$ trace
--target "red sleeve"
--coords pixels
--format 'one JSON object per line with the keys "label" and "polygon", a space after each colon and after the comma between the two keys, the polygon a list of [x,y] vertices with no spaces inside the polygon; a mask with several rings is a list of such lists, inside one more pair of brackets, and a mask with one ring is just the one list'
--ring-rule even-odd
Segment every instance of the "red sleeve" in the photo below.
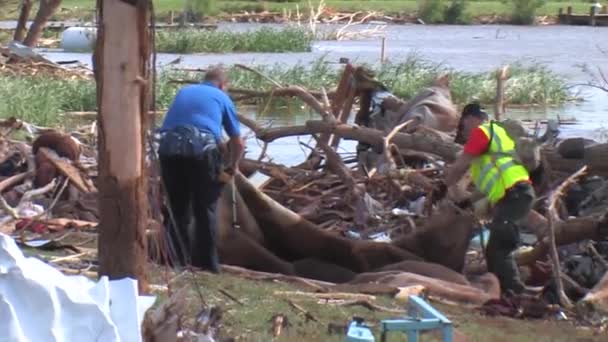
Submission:
{"label": "red sleeve", "polygon": [[464,147],[464,153],[468,154],[472,156],[478,156],[484,153],[487,149],[489,142],[488,138],[481,128],[478,127],[472,130],[469,138]]}

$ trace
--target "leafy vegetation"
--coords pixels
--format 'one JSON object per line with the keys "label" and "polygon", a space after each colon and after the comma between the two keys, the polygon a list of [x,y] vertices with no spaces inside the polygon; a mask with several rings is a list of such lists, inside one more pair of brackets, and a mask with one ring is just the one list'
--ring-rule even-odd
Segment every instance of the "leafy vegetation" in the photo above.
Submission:
{"label": "leafy vegetation", "polygon": [[[69,80],[61,80],[40,76],[22,76],[0,75],[0,98],[4,99],[0,104],[0,117],[16,116],[30,122],[42,125],[52,125],[60,120],[59,114],[68,111],[96,111],[95,81]],[[462,104],[475,100],[488,105],[494,101],[496,81],[493,73],[468,73],[455,71],[443,65],[426,61],[412,54],[405,61],[398,63],[386,63],[379,66],[368,65],[376,71],[378,79],[384,83],[394,94],[405,99],[411,98],[422,88],[431,84],[437,75],[446,72],[450,73],[450,86],[454,103]],[[573,99],[565,85],[565,81],[542,65],[525,66],[515,63],[511,69],[512,75],[506,85],[506,95],[509,104],[525,105],[536,104],[560,104]],[[279,65],[257,67],[257,69],[283,84],[298,85],[311,89],[332,89],[338,81],[341,69],[320,59],[309,65],[301,64],[287,67]],[[158,109],[168,108],[179,86],[169,80],[176,79],[189,79],[197,81],[201,79],[201,73],[166,71],[159,75],[156,96],[157,101],[156,105]],[[274,86],[254,73],[237,68],[230,68],[229,72],[231,88],[269,90]]]}
{"label": "leafy vegetation", "polygon": [[521,25],[531,25],[535,23],[536,19],[536,13],[540,8],[546,4],[546,0],[503,0],[504,3],[510,3],[511,7],[511,23]]}
{"label": "leafy vegetation", "polygon": [[206,52],[213,53],[236,52],[303,52],[310,51],[313,35],[305,29],[293,27],[288,27],[280,29],[263,28],[245,32],[237,32],[213,30],[169,30],[157,32],[157,51],[161,52],[182,53],[189,53]]}
{"label": "leafy vegetation", "polygon": [[[285,2],[271,1],[217,0],[213,0],[210,7],[200,11],[206,16],[218,14],[230,14],[234,13],[271,11],[281,13],[285,10],[295,15],[297,6],[300,13],[306,15],[310,10],[308,0],[290,0]],[[387,15],[412,14],[418,10],[418,0],[326,0],[326,4],[329,8],[344,12],[367,11],[380,11]],[[94,13],[95,1],[85,0],[63,0],[60,10],[54,15],[53,20],[77,19],[82,20],[94,20]],[[469,0],[468,11],[472,18],[483,16],[496,15],[506,18],[512,15],[512,4],[510,0],[507,4],[502,0]],[[536,15],[557,15],[559,7],[573,6],[574,12],[587,14],[591,3],[586,0],[547,0],[545,4],[536,10]],[[166,20],[169,16],[169,12],[173,11],[177,18],[185,7],[184,0],[156,0],[155,4],[156,16],[158,20]],[[2,0],[8,2],[6,6],[0,6],[0,19],[9,19],[16,20],[19,13],[17,9],[19,1],[15,0]],[[316,8],[318,0],[311,0],[312,7]],[[525,4],[536,0],[521,0]],[[210,1],[208,0],[194,0],[198,1]]]}
{"label": "leafy vegetation", "polygon": [[422,19],[426,23],[432,23],[430,24],[440,23],[444,21],[444,6],[442,0],[418,0],[418,17]]}
{"label": "leafy vegetation", "polygon": [[448,24],[467,24],[471,22],[471,17],[467,10],[468,8],[468,0],[452,0],[445,10],[445,22]]}

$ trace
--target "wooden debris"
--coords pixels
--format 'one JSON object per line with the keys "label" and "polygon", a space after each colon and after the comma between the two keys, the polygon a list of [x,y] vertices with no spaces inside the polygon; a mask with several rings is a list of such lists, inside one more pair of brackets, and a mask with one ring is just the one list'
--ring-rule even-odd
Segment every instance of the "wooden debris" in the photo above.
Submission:
{"label": "wooden debris", "polygon": [[227,290],[223,289],[218,289],[218,292],[222,293],[224,295],[233,301],[242,306],[245,306],[245,304],[233,295],[228,292]]}
{"label": "wooden debris", "polygon": [[91,192],[95,192],[97,191],[94,184],[87,177],[83,176],[82,172],[65,159],[61,158],[53,151],[47,148],[41,148],[40,151],[57,169],[60,172],[65,176],[81,191],[86,193]]}
{"label": "wooden debris", "polygon": [[404,314],[406,310],[394,309],[386,307],[373,303],[368,300],[358,299],[349,300],[343,301],[336,303],[330,303],[339,306],[362,306],[366,308],[371,311],[388,312],[398,314]]}
{"label": "wooden debris", "polygon": [[374,300],[377,298],[374,296],[362,294],[350,293],[316,293],[296,291],[275,291],[274,295],[284,296],[307,297],[318,299],[328,299],[326,300],[335,299],[346,299],[369,300]]}
{"label": "wooden debris", "polygon": [[580,177],[586,172],[586,167],[583,167],[565,181],[554,191],[549,200],[548,216],[549,222],[549,238],[550,254],[552,262],[553,273],[561,305],[567,308],[573,307],[570,300],[564,292],[563,287],[562,279],[560,275],[560,263],[556,245],[555,230],[555,225],[560,219],[557,213],[557,207],[560,196],[562,196],[568,186],[572,185]]}
{"label": "wooden debris", "polygon": [[313,321],[319,323],[320,323],[318,319],[314,317],[311,313],[303,308],[299,305],[295,303],[291,300],[288,299],[286,300],[291,307],[297,310],[297,311],[305,316],[306,321]]}

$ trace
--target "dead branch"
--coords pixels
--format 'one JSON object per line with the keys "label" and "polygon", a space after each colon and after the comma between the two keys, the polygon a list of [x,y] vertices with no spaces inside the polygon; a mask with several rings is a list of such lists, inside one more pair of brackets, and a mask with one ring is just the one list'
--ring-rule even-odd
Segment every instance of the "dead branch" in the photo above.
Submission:
{"label": "dead branch", "polygon": [[1,193],[17,184],[21,183],[23,180],[29,177],[33,176],[34,173],[30,172],[22,172],[24,173],[17,174],[1,181],[0,184],[0,193]]}
{"label": "dead branch", "polygon": [[583,175],[586,171],[587,167],[585,166],[572,175],[557,188],[551,195],[549,199],[548,215],[549,225],[549,236],[550,256],[551,256],[554,280],[556,284],[557,290],[561,305],[567,308],[571,308],[573,306],[571,302],[564,292],[560,268],[559,256],[557,250],[555,232],[555,223],[561,221],[557,213],[558,202],[569,186],[575,183],[577,179]]}
{"label": "dead branch", "polygon": [[305,316],[306,320],[311,320],[315,322],[320,323],[318,319],[315,317],[308,311],[303,308],[299,305],[288,299],[287,300],[288,304],[293,308]]}
{"label": "dead branch", "polygon": [[358,305],[366,308],[371,311],[375,311],[388,312],[398,314],[403,314],[405,310],[394,309],[386,307],[373,303],[368,300],[358,299],[349,300],[338,303],[335,305],[342,306],[354,306]]}
{"label": "dead branch", "polygon": [[236,266],[222,265],[221,268],[222,272],[233,274],[256,280],[275,281],[282,281],[290,283],[295,283],[306,286],[317,291],[327,291],[327,288],[336,285],[332,283],[320,281],[293,276],[289,276],[281,274],[255,271]]}
{"label": "dead branch", "polygon": [[592,242],[588,242],[586,247],[591,254],[603,265],[606,270],[608,270],[608,263],[604,257],[599,253],[595,247],[594,247]]}
{"label": "dead branch", "polygon": [[297,291],[275,291],[274,295],[280,296],[297,297],[306,297],[318,299],[325,299],[329,300],[334,299],[345,299],[368,300],[376,300],[376,297],[371,295],[352,293],[342,293],[338,292],[332,293],[316,293]]}
{"label": "dead branch", "polygon": [[218,289],[218,291],[228,298],[235,302],[236,303],[242,306],[244,306],[246,305],[237,298],[234,295],[230,294],[227,290],[222,289]]}
{"label": "dead branch", "polygon": [[45,194],[51,191],[55,188],[56,184],[56,179],[53,179],[50,183],[45,186],[41,188],[30,190],[25,192],[19,201],[16,207],[11,207],[6,201],[2,195],[0,195],[0,207],[8,215],[0,219],[0,226],[8,223],[14,220],[22,219],[20,213],[24,207],[32,198],[40,196]]}
{"label": "dead branch", "polygon": [[383,149],[385,156],[386,160],[389,164],[389,169],[396,169],[396,163],[391,153],[390,145],[393,138],[397,133],[410,124],[414,120],[408,120],[403,123],[393,128],[389,133],[384,139]]}
{"label": "dead branch", "polygon": [[240,68],[244,70],[249,71],[265,79],[271,83],[276,87],[282,87],[283,85],[269,76],[264,74],[258,70],[255,69],[244,65],[242,64],[235,64],[234,66],[238,68]]}
{"label": "dead branch", "polygon": [[[448,162],[454,161],[457,155],[461,151],[462,147],[450,141],[446,141],[439,137],[422,132],[416,132],[411,134],[403,133],[396,133],[393,139],[393,143],[401,148],[406,148],[435,154],[440,156]],[[379,147],[382,147],[383,143],[384,135],[382,131],[370,128],[345,124],[329,124],[325,122],[317,120],[311,120],[306,123],[308,134],[325,133],[330,133],[342,137],[340,138],[355,140]]]}

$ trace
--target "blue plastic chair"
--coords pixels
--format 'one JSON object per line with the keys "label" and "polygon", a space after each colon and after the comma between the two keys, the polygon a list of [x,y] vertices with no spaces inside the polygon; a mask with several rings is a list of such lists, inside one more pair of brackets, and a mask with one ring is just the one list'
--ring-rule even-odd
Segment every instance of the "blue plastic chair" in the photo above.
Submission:
{"label": "blue plastic chair", "polygon": [[385,342],[387,333],[391,331],[400,331],[406,333],[408,342],[417,342],[419,337],[420,330],[427,330],[442,329],[443,342],[452,342],[453,338],[453,327],[452,322],[423,299],[418,296],[409,296],[408,307],[408,316],[399,319],[385,320],[381,321],[382,332],[381,341]]}

